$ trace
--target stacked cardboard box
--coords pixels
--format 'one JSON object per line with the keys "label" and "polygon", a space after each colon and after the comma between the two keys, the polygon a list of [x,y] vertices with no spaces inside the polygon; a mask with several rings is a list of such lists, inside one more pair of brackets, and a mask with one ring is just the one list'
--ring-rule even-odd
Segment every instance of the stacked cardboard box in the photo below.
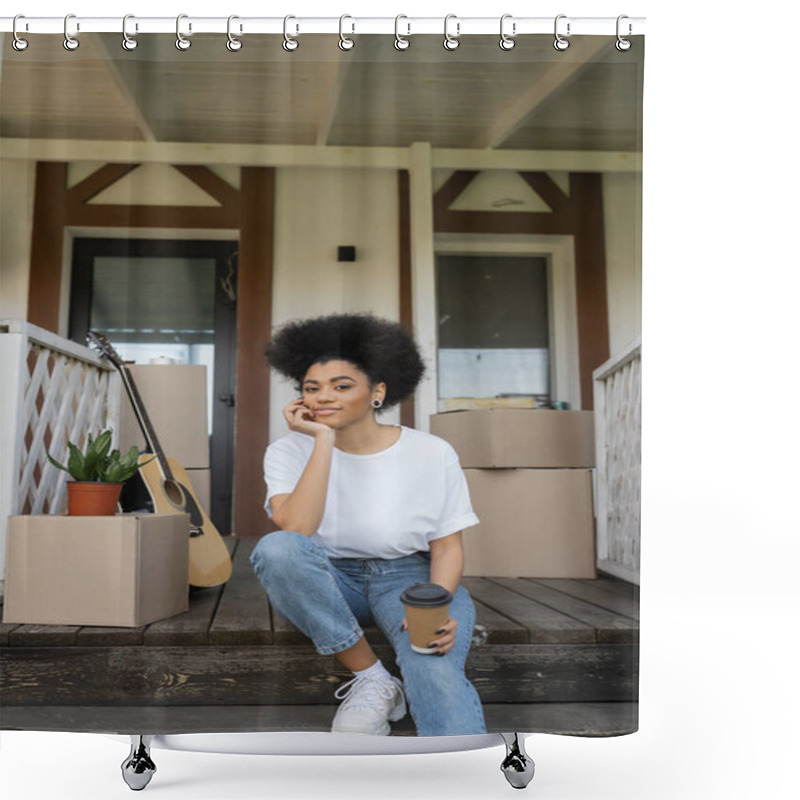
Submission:
{"label": "stacked cardboard box", "polygon": [[[128,367],[165,455],[174,459],[185,468],[195,494],[200,504],[207,514],[211,514],[211,478],[207,410],[207,384],[206,367],[202,365],[136,364]],[[144,450],[145,440],[129,400],[126,395],[121,403],[120,418],[120,448],[124,451],[134,444]]]}
{"label": "stacked cardboard box", "polygon": [[2,622],[53,625],[109,626],[138,627],[188,610],[188,564],[189,514],[122,514],[114,516],[31,515],[10,517],[7,544],[6,590]]}
{"label": "stacked cardboard box", "polygon": [[430,432],[448,441],[455,448],[466,476],[474,509],[481,523],[464,531],[465,555],[465,575],[486,576],[558,578],[594,578],[596,574],[592,469],[595,465],[593,412],[587,411],[493,409],[447,412],[431,416]]}

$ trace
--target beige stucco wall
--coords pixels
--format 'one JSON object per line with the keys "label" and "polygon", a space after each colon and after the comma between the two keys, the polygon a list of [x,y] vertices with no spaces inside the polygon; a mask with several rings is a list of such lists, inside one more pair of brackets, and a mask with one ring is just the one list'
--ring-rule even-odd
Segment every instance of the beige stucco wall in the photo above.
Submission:
{"label": "beige stucco wall", "polygon": [[[277,173],[275,234],[276,238],[273,305],[273,319],[276,325],[294,317],[339,311],[373,311],[380,315],[397,318],[399,309],[398,260],[398,201],[397,173],[393,170],[285,168]],[[337,248],[340,244],[356,246],[356,262],[337,262]]]}
{"label": "beige stucco wall", "polygon": [[25,319],[27,315],[28,283],[31,243],[35,173],[35,163],[22,160],[0,160],[0,318],[10,318]]}

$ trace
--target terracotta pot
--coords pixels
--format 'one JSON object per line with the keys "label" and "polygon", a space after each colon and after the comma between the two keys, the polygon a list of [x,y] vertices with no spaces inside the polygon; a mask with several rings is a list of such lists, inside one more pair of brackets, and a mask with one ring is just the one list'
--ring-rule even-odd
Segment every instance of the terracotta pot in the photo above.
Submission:
{"label": "terracotta pot", "polygon": [[74,516],[110,516],[115,514],[123,483],[108,483],[71,481],[67,483],[68,514]]}

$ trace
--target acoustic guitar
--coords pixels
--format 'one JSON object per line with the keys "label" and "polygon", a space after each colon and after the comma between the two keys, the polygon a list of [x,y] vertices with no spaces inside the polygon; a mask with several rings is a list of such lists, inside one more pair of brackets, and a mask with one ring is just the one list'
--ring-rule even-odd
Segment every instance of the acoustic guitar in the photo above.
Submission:
{"label": "acoustic guitar", "polygon": [[155,513],[188,513],[190,517],[189,548],[189,585],[196,587],[208,587],[223,584],[230,578],[232,571],[231,559],[223,539],[199,503],[186,470],[175,459],[165,456],[150,420],[130,370],[104,334],[91,331],[86,339],[117,368],[120,374],[138,422],[146,441],[149,452],[140,456],[140,462],[151,461],[141,466],[139,471],[153,504]]}

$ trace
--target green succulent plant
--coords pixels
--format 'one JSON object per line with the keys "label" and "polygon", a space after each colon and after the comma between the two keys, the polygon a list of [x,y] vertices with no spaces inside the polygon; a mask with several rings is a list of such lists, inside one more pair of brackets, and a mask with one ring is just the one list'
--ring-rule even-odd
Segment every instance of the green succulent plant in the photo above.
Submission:
{"label": "green succulent plant", "polygon": [[[141,466],[138,462],[139,454],[138,447],[134,446],[123,456],[118,449],[111,450],[112,430],[105,430],[95,438],[89,433],[86,447],[84,453],[72,442],[68,442],[69,458],[66,466],[59,463],[48,452],[47,457],[51,464],[71,475],[75,481],[90,482],[119,483],[131,478]],[[143,463],[149,463],[152,459]]]}

